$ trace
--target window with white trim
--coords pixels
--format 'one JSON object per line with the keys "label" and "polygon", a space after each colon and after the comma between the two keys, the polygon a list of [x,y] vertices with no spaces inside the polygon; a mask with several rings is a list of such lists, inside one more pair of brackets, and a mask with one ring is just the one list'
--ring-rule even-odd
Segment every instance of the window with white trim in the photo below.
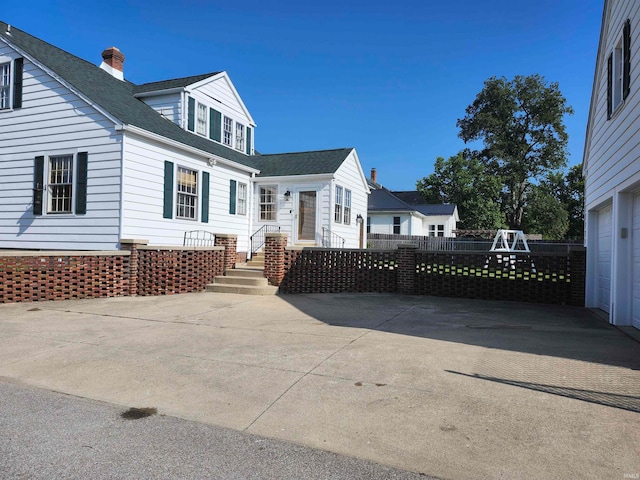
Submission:
{"label": "window with white trim", "polygon": [[11,94],[11,62],[0,64],[0,109],[7,109],[11,108],[11,104],[10,100]]}
{"label": "window with white trim", "polygon": [[197,105],[197,114],[196,129],[196,133],[203,135],[207,135],[207,114],[208,110],[207,106],[198,102]]}
{"label": "window with white trim", "polygon": [[343,187],[339,186],[336,186],[335,196],[334,219],[335,223],[342,223],[342,217],[343,195]]}
{"label": "window with white trim", "polygon": [[58,156],[50,156],[48,164],[48,176],[47,195],[48,199],[47,206],[47,213],[57,214],[58,213],[73,213],[73,188],[74,168],[73,155],[62,155]]}
{"label": "window with white trim", "polygon": [[277,186],[261,186],[259,199],[260,221],[276,221],[276,216]]}
{"label": "window with white trim", "polygon": [[241,124],[236,122],[236,137],[235,148],[238,150],[242,151],[244,150],[245,142],[245,126]]}
{"label": "window with white trim", "polygon": [[233,120],[231,118],[224,116],[223,127],[223,144],[228,146],[232,146],[233,137],[232,139]]}
{"label": "window with white trim", "polygon": [[612,54],[613,58],[612,63],[613,67],[612,78],[612,110],[615,111],[622,101],[623,68],[624,61],[622,36],[620,36],[616,44]]}
{"label": "window with white trim", "polygon": [[609,55],[607,62],[607,116],[611,119],[613,113],[620,108],[624,101],[630,93],[630,60],[631,27],[630,20],[626,20],[621,31],[616,39],[612,52]]}
{"label": "window with white trim", "polygon": [[184,219],[197,219],[197,179],[198,175],[197,171],[178,166],[177,173],[177,186],[176,217]]}
{"label": "window with white trim", "polygon": [[237,214],[242,215],[246,215],[247,195],[247,184],[242,183],[238,183],[237,192]]}
{"label": "window with white trim", "polygon": [[351,223],[351,190],[345,189],[344,210],[344,224],[346,225],[350,225]]}
{"label": "window with white trim", "polygon": [[430,223],[429,228],[428,236],[433,237],[444,237],[444,225],[442,224],[434,225],[436,224],[431,224]]}
{"label": "window with white trim", "polygon": [[397,216],[394,216],[393,219],[393,234],[400,234],[401,230],[401,217]]}

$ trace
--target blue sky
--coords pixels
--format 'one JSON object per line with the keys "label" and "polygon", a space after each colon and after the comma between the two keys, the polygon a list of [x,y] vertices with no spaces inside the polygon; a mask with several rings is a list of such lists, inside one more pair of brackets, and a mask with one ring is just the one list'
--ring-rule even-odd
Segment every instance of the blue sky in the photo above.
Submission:
{"label": "blue sky", "polygon": [[99,65],[101,51],[114,44],[125,54],[125,77],[136,84],[226,69],[257,124],[256,148],[265,153],[356,147],[365,173],[377,167],[378,181],[392,190],[414,190],[416,181],[432,172],[436,156],[451,157],[464,147],[455,124],[489,77],[540,74],[557,83],[576,114],[566,118],[571,165],[581,162],[603,4],[603,0],[449,0],[437,2],[430,0],[348,0],[296,1],[292,0],[194,1],[85,1],[32,0],[4,3],[0,19],[82,58]]}

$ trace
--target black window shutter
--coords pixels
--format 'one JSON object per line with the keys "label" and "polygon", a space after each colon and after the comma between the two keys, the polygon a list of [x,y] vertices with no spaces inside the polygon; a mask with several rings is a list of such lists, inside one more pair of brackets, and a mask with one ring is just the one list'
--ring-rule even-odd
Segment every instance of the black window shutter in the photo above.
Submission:
{"label": "black window shutter", "polygon": [[630,91],[630,25],[630,21],[628,18],[624,25],[623,32],[623,99],[626,99]]}
{"label": "black window shutter", "polygon": [[22,107],[23,73],[23,58],[18,58],[14,60],[14,89],[13,108],[17,109]]}
{"label": "black window shutter", "polygon": [[612,83],[613,57],[611,54],[608,59],[607,70],[607,119],[611,119],[612,109]]}
{"label": "black window shutter", "polygon": [[75,214],[86,214],[87,186],[88,156],[88,152],[79,152],[77,156],[77,172],[76,195],[76,207]]}
{"label": "black window shutter", "polygon": [[247,131],[246,148],[246,152],[249,156],[251,154],[251,150],[252,144],[251,146],[252,140],[252,129],[249,127],[247,127]]}
{"label": "black window shutter", "polygon": [[235,214],[236,212],[236,192],[237,182],[234,180],[230,180],[230,192],[229,213],[231,214]]}
{"label": "black window shutter", "polygon": [[42,215],[43,211],[43,200],[44,178],[44,156],[36,156],[35,159],[34,178],[33,197],[33,215]]}
{"label": "black window shutter", "polygon": [[174,163],[165,160],[164,165],[164,195],[163,214],[163,218],[172,218],[173,206],[173,194],[174,172]]}
{"label": "black window shutter", "polygon": [[210,109],[210,139],[220,142],[221,140],[221,113],[213,109]]}
{"label": "black window shutter", "polygon": [[201,220],[204,223],[208,223],[209,219],[209,196],[210,174],[207,172],[203,172],[202,179],[202,197]]}
{"label": "black window shutter", "polygon": [[187,127],[189,131],[195,131],[195,99],[191,97],[188,97],[188,123]]}

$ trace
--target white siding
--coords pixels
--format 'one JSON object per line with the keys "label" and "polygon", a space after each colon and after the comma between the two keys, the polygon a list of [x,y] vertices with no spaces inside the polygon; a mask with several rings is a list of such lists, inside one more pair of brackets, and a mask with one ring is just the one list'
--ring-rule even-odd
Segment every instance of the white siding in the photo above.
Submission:
{"label": "white siding", "polygon": [[[296,243],[299,209],[299,193],[303,191],[315,191],[317,204],[316,217],[316,238],[315,245],[321,245],[322,226],[327,226],[332,214],[330,198],[331,192],[331,184],[329,180],[314,179],[297,180],[288,177],[278,182],[270,182],[260,181],[256,182],[254,193],[254,200],[252,204],[254,223],[252,229],[252,233],[267,225],[276,225],[280,227],[280,233],[287,233],[289,245]],[[277,186],[277,217],[275,221],[267,222],[260,220],[259,196],[260,186]],[[284,195],[288,190],[291,194],[288,200]]]}
{"label": "white siding", "polygon": [[[221,112],[223,116],[222,122],[224,125],[224,116],[231,118],[234,122],[232,132],[232,137],[235,138],[235,124],[239,123],[245,126],[245,146],[241,151],[245,154],[247,137],[246,131],[247,127],[252,127],[252,144],[255,144],[255,126],[250,116],[244,107],[241,99],[236,94],[230,80],[224,75],[211,80],[199,83],[197,87],[193,88],[188,95],[200,103]],[[184,115],[188,115],[188,106],[185,105],[184,111]],[[183,118],[183,125],[187,126],[187,119]],[[209,133],[210,125],[205,137],[209,138]],[[207,122],[209,122],[209,118],[207,113]]]}
{"label": "white siding", "polygon": [[175,93],[149,96],[145,96],[140,98],[145,103],[150,106],[164,117],[179,125],[180,125],[181,113],[181,94],[176,92]]}
{"label": "white siding", "polygon": [[[220,165],[209,166],[207,160],[128,133],[125,138],[125,164],[123,188],[122,238],[146,239],[153,245],[182,245],[185,231],[204,230],[213,233],[238,234],[238,252],[246,252],[248,248],[249,215],[229,214],[230,179],[248,185],[248,195],[251,191],[249,174]],[[174,167],[180,166],[198,171],[198,220],[168,219],[163,218],[163,209],[164,161],[174,162]],[[202,172],[210,172],[209,222],[205,223],[201,222],[201,192]],[[175,218],[176,179],[174,175],[174,192],[173,215]],[[251,204],[252,198],[248,198],[248,208]]]}
{"label": "white siding", "polygon": [[[332,214],[328,226],[332,232],[346,239],[345,248],[359,248],[360,228],[356,221],[358,213],[363,217],[363,221],[366,222],[368,203],[368,194],[366,190],[366,183],[363,178],[362,170],[355,150],[353,150],[338,169],[335,175],[335,180],[331,197],[331,208]],[[350,224],[338,223],[334,222],[333,209],[335,194],[335,186],[340,186],[351,191],[351,217]],[[366,228],[364,234],[363,245],[366,246]]]}
{"label": "white siding", "polygon": [[[25,58],[23,82],[23,107],[12,111],[0,111],[0,248],[97,250],[118,248],[119,232],[120,167],[121,137],[115,132],[113,123]],[[81,151],[88,151],[87,213],[83,215],[46,215],[33,216],[34,158],[43,155],[76,153]],[[17,55],[0,41],[0,62]]]}
{"label": "white siding", "polygon": [[430,215],[425,217],[423,221],[423,234],[415,233],[415,235],[429,235],[429,225],[444,225],[444,237],[454,237],[453,231],[456,227],[455,219],[453,215]]}
{"label": "white siding", "polygon": [[379,234],[394,234],[393,228],[394,224],[394,217],[400,217],[400,230],[399,234],[404,235],[409,235],[409,229],[411,218],[409,214],[405,213],[371,213],[367,214],[370,218],[370,233]]}
{"label": "white siding", "polygon": [[[615,324],[631,325],[633,290],[630,285],[634,278],[633,267],[633,248],[628,235],[624,233],[632,230],[631,218],[633,207],[632,193],[640,187],[640,3],[620,0],[610,0],[605,3],[606,12],[604,16],[595,74],[584,157],[587,263],[586,305],[608,310],[611,304],[610,321]],[[631,25],[630,93],[608,120],[607,116],[607,60],[614,49],[627,18]],[[610,218],[610,227],[604,226],[606,216]],[[611,256],[607,267],[605,257]],[[609,279],[603,272],[609,269]],[[608,292],[606,287],[607,281],[610,285]]]}

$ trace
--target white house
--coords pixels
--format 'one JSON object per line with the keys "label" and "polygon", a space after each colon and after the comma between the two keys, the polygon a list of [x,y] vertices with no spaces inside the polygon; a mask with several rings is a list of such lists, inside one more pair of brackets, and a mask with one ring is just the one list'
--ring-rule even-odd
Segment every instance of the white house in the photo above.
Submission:
{"label": "white house", "polygon": [[269,155],[255,153],[256,123],[225,71],[138,85],[124,79],[124,55],[114,46],[102,52],[102,65],[95,65],[0,21],[0,248],[98,250],[119,248],[121,239],[147,239],[151,245],[182,245],[186,231],[202,230],[215,234],[237,234],[239,252],[249,252],[251,236],[266,225],[289,234],[289,243],[336,246],[338,240],[347,247],[357,248],[360,234],[356,216],[366,214],[369,189],[354,148]]}
{"label": "white house", "polygon": [[443,237],[455,237],[455,232],[459,219],[457,206],[452,204],[426,204],[421,194],[416,191],[391,191],[377,183],[376,170],[372,168],[369,183],[370,193],[367,215],[367,233],[380,234],[392,234]]}
{"label": "white house", "polygon": [[605,0],[604,10],[586,136],[583,164],[585,191],[587,265],[586,306],[600,309],[609,314],[610,322],[617,325],[632,325],[640,329],[640,3],[621,0]]}

